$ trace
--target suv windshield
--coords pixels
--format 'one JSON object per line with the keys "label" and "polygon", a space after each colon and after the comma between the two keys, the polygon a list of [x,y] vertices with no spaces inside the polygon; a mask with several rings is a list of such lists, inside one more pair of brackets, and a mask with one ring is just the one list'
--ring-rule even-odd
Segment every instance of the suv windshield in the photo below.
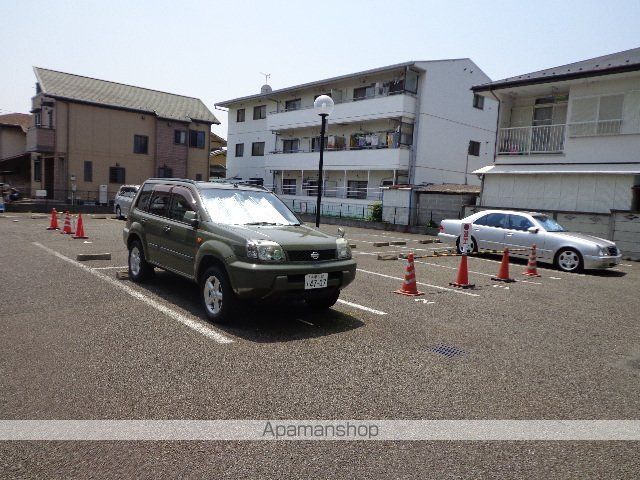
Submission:
{"label": "suv windshield", "polygon": [[272,193],[247,190],[226,190],[214,188],[210,189],[202,189],[201,193],[205,206],[211,217],[213,222],[224,224],[241,225],[299,225],[299,221],[283,202]]}
{"label": "suv windshield", "polygon": [[562,226],[553,219],[545,215],[536,215],[532,217],[548,232],[561,232],[566,231]]}

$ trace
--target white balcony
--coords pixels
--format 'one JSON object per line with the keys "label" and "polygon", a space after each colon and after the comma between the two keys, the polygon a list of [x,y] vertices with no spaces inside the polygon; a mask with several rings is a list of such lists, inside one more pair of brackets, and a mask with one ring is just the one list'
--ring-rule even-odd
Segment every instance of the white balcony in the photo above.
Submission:
{"label": "white balcony", "polygon": [[565,124],[557,125],[533,126],[504,128],[499,129],[498,148],[498,155],[505,155],[555,154],[562,153],[564,149],[565,137]]}
{"label": "white balcony", "polygon": [[[328,170],[408,170],[411,149],[405,148],[379,148],[375,149],[324,151],[324,168]],[[274,170],[318,170],[319,152],[296,152],[294,153],[271,153],[267,155],[265,165]]]}
{"label": "white balcony", "polygon": [[[389,118],[406,117],[410,119],[415,119],[416,97],[406,93],[387,95],[348,101],[343,103],[337,103],[329,119],[329,123],[350,123]],[[269,130],[276,131],[288,129],[319,126],[320,118],[313,108],[307,107],[298,110],[279,112],[272,112],[267,115],[267,126]]]}

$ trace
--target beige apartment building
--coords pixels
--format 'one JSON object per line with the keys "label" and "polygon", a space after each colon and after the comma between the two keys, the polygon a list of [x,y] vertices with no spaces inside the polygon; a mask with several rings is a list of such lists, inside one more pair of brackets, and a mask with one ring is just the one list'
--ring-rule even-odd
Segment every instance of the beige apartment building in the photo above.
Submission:
{"label": "beige apartment building", "polygon": [[103,203],[105,190],[110,201],[121,184],[139,184],[150,177],[175,177],[206,180],[209,174],[210,134],[211,125],[220,123],[200,99],[35,67],[36,93],[32,100],[33,125],[27,132],[27,150],[31,155],[31,192],[44,189],[48,198]]}
{"label": "beige apartment building", "polygon": [[28,195],[30,186],[30,167],[29,162],[30,156],[25,153],[26,135],[31,122],[31,115],[20,113],[9,113],[11,114],[0,115],[0,183],[5,184],[5,188],[8,186],[16,188],[24,195]]}

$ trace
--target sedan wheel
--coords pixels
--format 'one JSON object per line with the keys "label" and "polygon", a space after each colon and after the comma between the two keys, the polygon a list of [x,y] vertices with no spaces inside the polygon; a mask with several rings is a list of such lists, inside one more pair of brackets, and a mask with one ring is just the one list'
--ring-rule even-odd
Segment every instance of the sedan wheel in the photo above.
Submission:
{"label": "sedan wheel", "polygon": [[582,259],[580,255],[577,251],[570,249],[565,249],[560,251],[557,255],[556,262],[557,266],[562,270],[566,272],[579,272],[582,268]]}

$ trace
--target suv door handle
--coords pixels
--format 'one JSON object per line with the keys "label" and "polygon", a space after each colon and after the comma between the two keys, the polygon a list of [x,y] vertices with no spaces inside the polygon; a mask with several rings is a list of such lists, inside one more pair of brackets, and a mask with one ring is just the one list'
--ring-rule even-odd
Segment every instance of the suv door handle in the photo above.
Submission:
{"label": "suv door handle", "polygon": [[168,225],[166,225],[163,230],[164,230],[165,233],[169,233],[171,231],[171,227]]}

